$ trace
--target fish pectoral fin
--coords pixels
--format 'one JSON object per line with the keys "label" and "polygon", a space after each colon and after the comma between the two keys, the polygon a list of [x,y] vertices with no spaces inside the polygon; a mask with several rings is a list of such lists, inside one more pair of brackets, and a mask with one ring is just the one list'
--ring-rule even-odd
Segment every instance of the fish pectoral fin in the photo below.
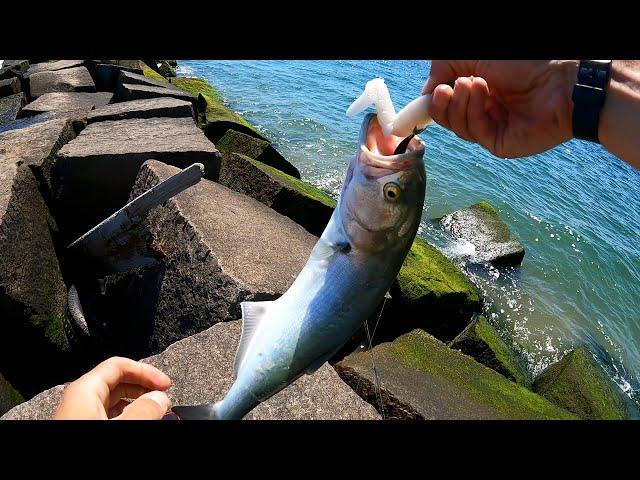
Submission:
{"label": "fish pectoral fin", "polygon": [[324,260],[329,258],[333,255],[338,252],[342,252],[347,253],[351,248],[350,243],[346,240],[340,240],[334,243],[321,238],[318,241],[312,251],[311,255],[314,259],[319,260]]}
{"label": "fish pectoral fin", "polygon": [[236,378],[241,365],[248,350],[248,347],[259,325],[266,316],[269,306],[275,302],[272,301],[264,301],[260,302],[241,302],[242,320],[242,332],[240,341],[237,350],[234,363],[234,379]]}

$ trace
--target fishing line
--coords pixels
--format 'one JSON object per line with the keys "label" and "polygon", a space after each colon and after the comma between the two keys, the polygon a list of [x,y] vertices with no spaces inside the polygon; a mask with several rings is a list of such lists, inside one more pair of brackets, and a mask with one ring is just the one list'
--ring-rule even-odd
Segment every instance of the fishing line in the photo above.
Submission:
{"label": "fishing line", "polygon": [[379,377],[372,352],[372,341],[376,331],[384,309],[386,303],[387,297],[385,296],[378,318],[374,327],[373,335],[370,335],[368,324],[368,320],[364,322],[365,332],[367,336],[370,357],[373,370],[374,374],[375,388],[376,399],[379,405],[381,414],[383,421],[385,418],[385,414],[384,407],[382,399],[382,391],[380,385]]}

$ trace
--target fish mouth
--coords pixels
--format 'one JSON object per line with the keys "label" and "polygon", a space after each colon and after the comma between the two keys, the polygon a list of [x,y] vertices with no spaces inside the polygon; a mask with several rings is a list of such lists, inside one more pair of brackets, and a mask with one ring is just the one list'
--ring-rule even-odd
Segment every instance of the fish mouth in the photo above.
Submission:
{"label": "fish mouth", "polygon": [[404,153],[394,154],[396,149],[405,138],[392,135],[385,136],[376,114],[370,112],[364,118],[359,135],[358,144],[358,155],[359,163],[368,176],[379,177],[395,173],[399,171],[423,167],[423,159],[425,148],[425,144],[418,136],[414,136],[409,142]]}

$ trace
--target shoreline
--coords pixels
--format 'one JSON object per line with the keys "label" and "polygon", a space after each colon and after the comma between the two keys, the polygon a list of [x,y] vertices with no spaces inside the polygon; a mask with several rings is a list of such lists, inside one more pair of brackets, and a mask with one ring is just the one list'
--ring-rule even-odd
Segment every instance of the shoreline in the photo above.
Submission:
{"label": "shoreline", "polygon": [[[41,298],[39,291],[28,301],[42,309],[47,321],[10,314],[17,324],[48,321],[44,334],[21,338],[22,342],[44,341],[50,350],[29,364],[63,359],[69,369],[25,383],[27,371],[15,371],[15,363],[2,361],[0,368],[11,386],[28,398],[85,368],[95,355],[126,354],[133,357],[162,359],[173,351],[183,351],[176,361],[186,363],[175,375],[186,376],[193,343],[227,335],[227,328],[237,324],[239,300],[276,297],[288,289],[287,271],[306,261],[307,249],[324,229],[336,200],[300,177],[299,171],[254,126],[222,103],[219,92],[205,80],[175,76],[175,61],[101,61],[61,61],[20,66],[19,81],[25,101],[0,137],[15,146],[11,154],[24,157],[31,146],[18,138],[56,126],[62,130],[50,133],[55,150],[42,159],[35,154],[32,168],[17,168],[19,175],[35,172],[38,186],[24,191],[25,198],[35,199],[57,225],[48,247],[22,246],[40,264],[43,254],[55,275],[56,302]],[[588,408],[548,392],[556,391],[566,379],[547,372],[543,396],[536,394],[536,383],[522,373],[517,357],[481,316],[482,297],[460,269],[429,243],[416,240],[394,287],[371,355],[378,356],[387,376],[385,403],[400,418],[568,418],[587,415]],[[86,310],[90,296],[97,307],[87,310],[89,337],[69,343],[61,327],[70,321],[63,313],[67,289],[78,280],[75,264],[61,247],[141,192],[193,161],[200,161],[206,170],[203,181],[149,213],[148,226],[160,259],[155,265],[102,278],[107,292],[94,292],[91,280],[80,294],[80,303]],[[359,332],[326,367],[325,386],[340,392],[335,398],[362,398],[364,410],[351,411],[341,403],[345,417],[362,415],[370,403],[384,415],[385,407],[371,400],[369,373],[357,349],[363,333]],[[469,216],[488,225],[495,237],[478,241],[479,248],[502,245],[490,262],[519,264],[525,251],[509,231],[493,207],[481,203],[453,213],[452,222],[462,232]],[[562,388],[582,389],[582,382],[593,382],[592,395],[608,397],[611,410],[588,414],[606,418],[623,418],[618,396],[602,378],[604,374],[588,355],[576,354],[564,360],[564,367],[584,372]],[[446,385],[451,398],[466,398],[458,404],[433,404],[422,389],[406,391],[412,380],[394,376],[407,367],[433,385]],[[44,400],[50,403],[62,390],[57,387],[10,411],[10,418],[47,415]],[[99,101],[83,92],[98,89],[113,96],[105,104],[60,111],[60,102]],[[241,273],[227,267],[241,252],[265,261],[257,270],[251,261]],[[34,211],[22,208],[18,219],[5,228],[17,236]],[[223,227],[230,218],[224,209],[230,204],[245,220],[231,228]],[[323,418],[320,401],[293,416]],[[195,388],[186,381],[175,395],[194,401]],[[120,325],[102,320],[120,315],[122,307],[130,307]],[[269,282],[260,287],[261,268],[267,269]],[[432,360],[412,363],[411,354]],[[264,233],[251,227],[263,220]],[[287,231],[291,240],[286,243],[278,236]],[[139,330],[143,318],[149,324],[148,331]],[[396,352],[389,363],[382,352]],[[305,380],[311,397],[315,383]],[[118,116],[114,119],[99,115],[101,111]],[[41,113],[26,117],[27,110]]]}

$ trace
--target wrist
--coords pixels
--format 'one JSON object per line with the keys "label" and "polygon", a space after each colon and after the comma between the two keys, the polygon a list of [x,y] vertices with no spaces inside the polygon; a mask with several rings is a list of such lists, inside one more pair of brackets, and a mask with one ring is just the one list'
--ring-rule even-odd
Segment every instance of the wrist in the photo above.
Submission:
{"label": "wrist", "polygon": [[574,104],[572,99],[573,89],[577,82],[580,60],[560,60],[552,62],[556,69],[556,75],[559,80],[560,88],[561,102],[558,114],[560,127],[564,141],[573,138],[573,128],[572,121]]}

